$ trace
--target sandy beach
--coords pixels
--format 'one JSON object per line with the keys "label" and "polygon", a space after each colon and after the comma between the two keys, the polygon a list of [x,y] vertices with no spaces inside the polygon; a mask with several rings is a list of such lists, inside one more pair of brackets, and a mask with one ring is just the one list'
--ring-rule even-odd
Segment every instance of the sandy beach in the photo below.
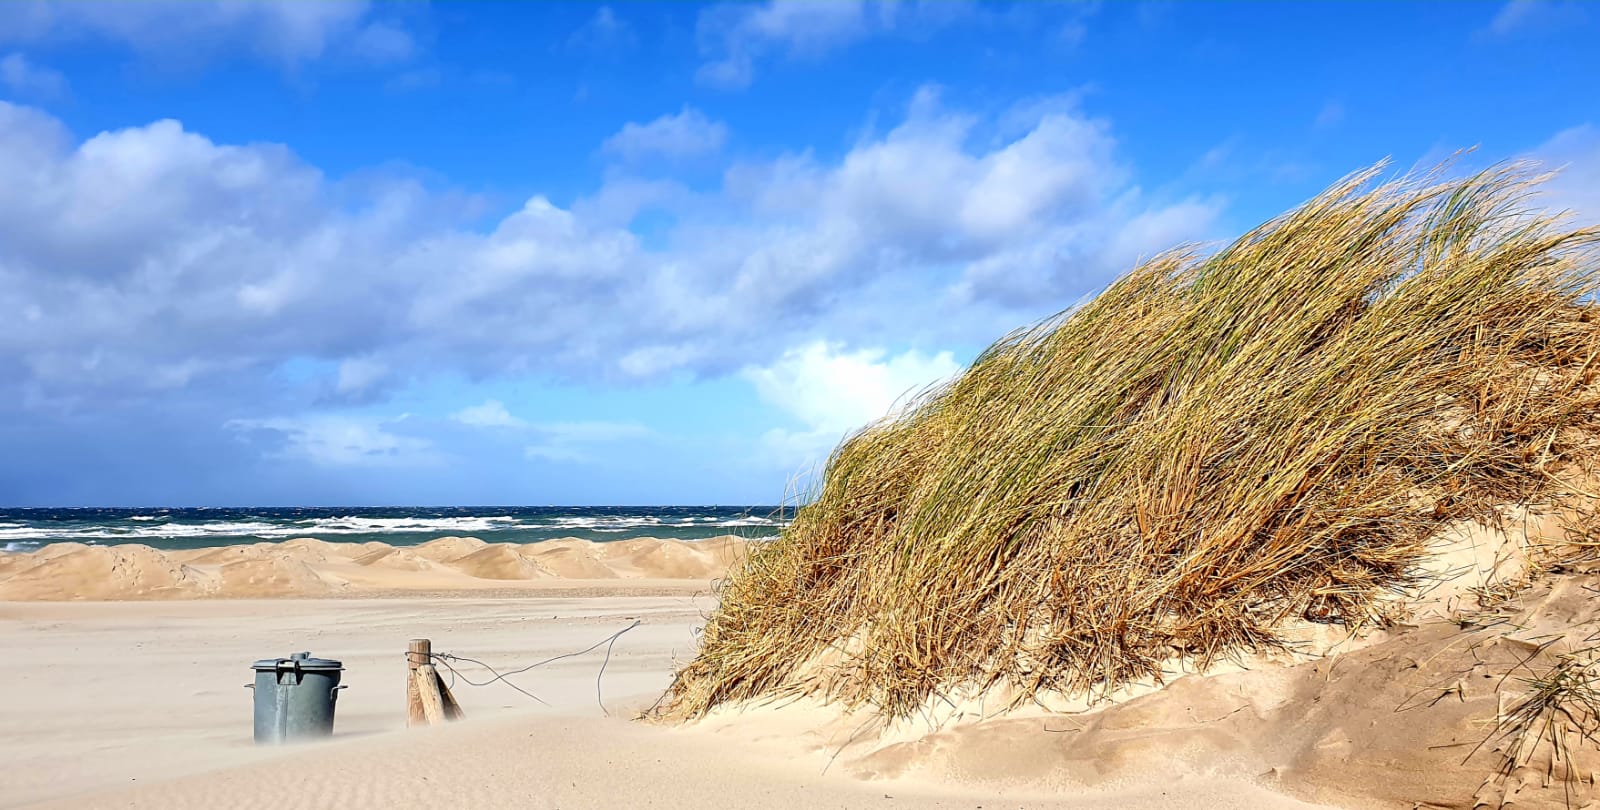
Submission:
{"label": "sandy beach", "polygon": [[[820,717],[813,709],[759,709],[690,726],[664,727],[631,720],[668,685],[673,662],[690,656],[708,599],[703,581],[679,580],[676,594],[639,596],[619,584],[587,583],[585,595],[528,593],[414,598],[223,600],[168,602],[0,602],[0,646],[16,652],[0,662],[0,713],[9,727],[1,739],[0,804],[9,807],[267,807],[289,802],[318,807],[1046,807],[1307,807],[1240,779],[1160,771],[1092,789],[1054,790],[1034,781],[978,783],[923,774],[870,778],[832,758],[849,733],[800,731]],[[333,740],[290,747],[257,748],[250,738],[250,661],[303,649],[343,660],[346,670]],[[595,679],[603,658],[599,653],[568,659],[511,679],[550,704],[546,707],[504,686],[455,688],[468,719],[438,729],[404,729],[404,648],[410,637],[431,637],[436,648],[512,668],[590,645],[637,620],[643,623],[618,639],[601,684],[608,718],[596,703]]]}
{"label": "sandy beach", "polygon": [[[1482,801],[1549,807],[1561,794],[1530,768],[1509,781],[1488,779],[1507,744],[1493,724],[1523,689],[1516,676],[1586,647],[1600,574],[1580,567],[1538,580],[1488,618],[1459,610],[1470,592],[1525,572],[1499,532],[1481,529],[1453,534],[1435,550],[1454,578],[1414,604],[1413,621],[1355,637],[1328,625],[1304,624],[1298,653],[1224,663],[1201,675],[1172,672],[1164,688],[1144,683],[1096,705],[1007,707],[1003,693],[925,706],[916,719],[894,722],[809,697],[747,702],[686,724],[640,720],[697,650],[718,577],[744,550],[735,542],[621,541],[601,550],[573,542],[525,552],[460,538],[418,546],[405,556],[432,562],[424,571],[364,566],[352,560],[393,558],[397,550],[310,541],[165,553],[143,548],[53,548],[0,558],[0,644],[14,653],[0,662],[0,711],[9,732],[0,739],[0,804],[9,807],[268,807],[289,800],[316,806],[387,807],[1140,807],[1471,806]],[[334,738],[291,747],[256,747],[251,736],[250,662],[304,650],[345,663]],[[455,690],[467,719],[443,727],[406,729],[404,652],[408,638],[430,638],[435,649],[508,671],[585,649],[638,622],[611,645],[531,669],[485,686],[492,676],[477,663],[456,661]],[[568,558],[574,550],[612,565],[569,569],[590,577],[488,578],[463,572],[523,571],[516,560]],[[299,593],[269,579],[247,580],[218,569],[299,561],[315,586]],[[174,557],[183,582],[233,582],[236,589],[180,590],[150,572],[170,572]],[[94,583],[117,585],[124,599],[95,598]],[[44,583],[91,597],[62,602]],[[57,562],[74,560],[84,578],[74,581]],[[486,549],[498,555],[497,568],[481,569]],[[1588,754],[1570,767],[1587,780]],[[107,572],[84,563],[113,559]]]}

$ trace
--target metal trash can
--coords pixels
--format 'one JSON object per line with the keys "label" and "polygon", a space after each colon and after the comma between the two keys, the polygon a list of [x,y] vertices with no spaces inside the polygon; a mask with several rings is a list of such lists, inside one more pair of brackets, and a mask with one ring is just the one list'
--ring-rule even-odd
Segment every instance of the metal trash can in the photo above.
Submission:
{"label": "metal trash can", "polygon": [[254,694],[254,739],[256,744],[274,744],[331,736],[337,695],[343,667],[341,661],[310,657],[310,652],[299,652],[287,658],[258,660],[252,666],[255,673]]}

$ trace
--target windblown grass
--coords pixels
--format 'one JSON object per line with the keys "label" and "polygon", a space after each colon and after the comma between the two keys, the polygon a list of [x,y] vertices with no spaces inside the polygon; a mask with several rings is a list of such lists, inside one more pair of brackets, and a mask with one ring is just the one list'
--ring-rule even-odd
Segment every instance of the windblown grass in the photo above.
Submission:
{"label": "windblown grass", "polygon": [[1536,181],[1524,167],[1505,167],[1463,180],[1432,173],[1379,184],[1379,168],[1356,174],[1208,257],[1178,251],[1149,260],[1081,307],[997,342],[954,383],[922,395],[901,417],[865,428],[834,450],[819,489],[782,537],[756,552],[725,585],[697,657],[678,672],[666,715],[692,717],[726,701],[811,692],[904,717],[930,696],[960,686],[1010,685],[1021,698],[1043,689],[1089,693],[1160,673],[1177,656],[1206,665],[1220,656],[1275,646],[1282,621],[1300,616],[1357,624],[1376,620],[1385,593],[1409,584],[1430,535],[1449,521],[1492,518],[1500,506],[1548,499],[1599,426],[1596,248],[1600,229],[1571,230],[1527,208]]}
{"label": "windblown grass", "polygon": [[1527,687],[1527,693],[1499,718],[1493,731],[1478,747],[1495,742],[1501,755],[1500,769],[1490,778],[1509,779],[1520,769],[1542,763],[1544,780],[1561,779],[1570,793],[1571,785],[1584,776],[1574,766],[1573,747],[1586,742],[1600,746],[1600,664],[1594,657],[1596,649],[1590,648],[1564,655],[1542,675],[1518,679]]}

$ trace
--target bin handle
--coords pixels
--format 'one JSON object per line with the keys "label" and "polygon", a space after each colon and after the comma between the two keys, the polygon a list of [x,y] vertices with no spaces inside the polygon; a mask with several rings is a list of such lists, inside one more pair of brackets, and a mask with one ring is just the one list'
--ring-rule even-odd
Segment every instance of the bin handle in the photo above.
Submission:
{"label": "bin handle", "polygon": [[349,688],[347,685],[339,685],[331,688],[330,691],[330,702],[336,702],[338,691]]}

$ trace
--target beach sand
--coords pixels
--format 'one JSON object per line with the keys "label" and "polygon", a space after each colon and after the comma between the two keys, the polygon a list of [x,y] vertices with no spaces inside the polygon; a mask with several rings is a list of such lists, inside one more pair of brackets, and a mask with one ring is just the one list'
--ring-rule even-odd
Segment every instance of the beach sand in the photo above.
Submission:
{"label": "beach sand", "polygon": [[[702,724],[669,728],[630,720],[668,685],[673,660],[689,656],[707,599],[702,583],[684,582],[678,595],[632,596],[623,585],[581,596],[518,595],[415,598],[228,600],[165,602],[0,603],[0,646],[12,653],[0,661],[0,712],[7,730],[0,738],[0,806],[207,808],[279,806],[369,808],[420,807],[962,807],[1306,807],[1236,778],[1162,772],[1090,790],[1053,791],[1036,784],[973,784],[923,776],[869,779],[829,758],[835,750],[791,729],[815,719],[809,710],[760,709]],[[551,704],[545,707],[504,686],[455,688],[467,720],[440,728],[404,730],[404,651],[408,637],[432,637],[436,651],[450,651],[511,668],[586,647],[639,619],[643,624],[618,638],[602,682],[607,718],[595,701],[602,651],[550,665],[511,679]],[[257,749],[250,738],[250,661],[303,649],[343,661],[346,669],[332,741]]]}
{"label": "beach sand", "polygon": [[165,552],[139,543],[91,547],[80,543],[55,543],[29,553],[0,553],[0,601],[161,600],[220,598],[378,596],[425,593],[586,587],[581,583],[596,582],[608,590],[664,588],[681,590],[684,580],[705,581],[721,575],[746,551],[746,540],[732,536],[691,541],[649,538],[600,543],[575,538],[527,544],[487,543],[477,538],[449,536],[414,546],[392,546],[381,542],[332,543],[310,538]]}
{"label": "beach sand", "polygon": [[[1564,807],[1564,780],[1586,801],[1599,763],[1592,746],[1577,744],[1571,762],[1553,763],[1540,747],[1509,779],[1493,780],[1509,742],[1492,738],[1496,722],[1525,690],[1522,679],[1592,647],[1592,627],[1600,622],[1600,565],[1539,575],[1504,554],[1504,535],[1480,529],[1446,537],[1437,557],[1460,571],[1420,604],[1415,621],[1353,639],[1327,625],[1308,625],[1303,654],[1236,662],[1131,691],[1110,704],[1051,712],[1032,706],[1007,711],[1003,694],[928,706],[919,717],[897,723],[808,699],[732,707],[683,726],[636,721],[669,685],[674,666],[693,656],[717,577],[743,548],[735,542],[625,541],[600,550],[576,540],[529,552],[458,538],[405,549],[298,542],[281,547],[86,555],[71,546],[0,558],[0,723],[0,806],[215,808],[219,807],[599,807],[1391,807]],[[345,663],[334,739],[295,746],[257,748],[251,738],[251,662],[304,650]],[[455,687],[468,718],[442,728],[404,729],[404,652],[408,638],[431,638],[435,651],[471,657],[505,671],[586,648],[638,621],[612,648],[554,662],[508,679],[538,699],[501,684]],[[1536,575],[1536,581],[1490,613],[1466,620],[1456,607],[1474,587]],[[226,566],[265,560],[304,565],[310,579],[228,574]],[[487,671],[462,662],[463,676],[486,681]],[[66,558],[49,578],[29,574]]]}

